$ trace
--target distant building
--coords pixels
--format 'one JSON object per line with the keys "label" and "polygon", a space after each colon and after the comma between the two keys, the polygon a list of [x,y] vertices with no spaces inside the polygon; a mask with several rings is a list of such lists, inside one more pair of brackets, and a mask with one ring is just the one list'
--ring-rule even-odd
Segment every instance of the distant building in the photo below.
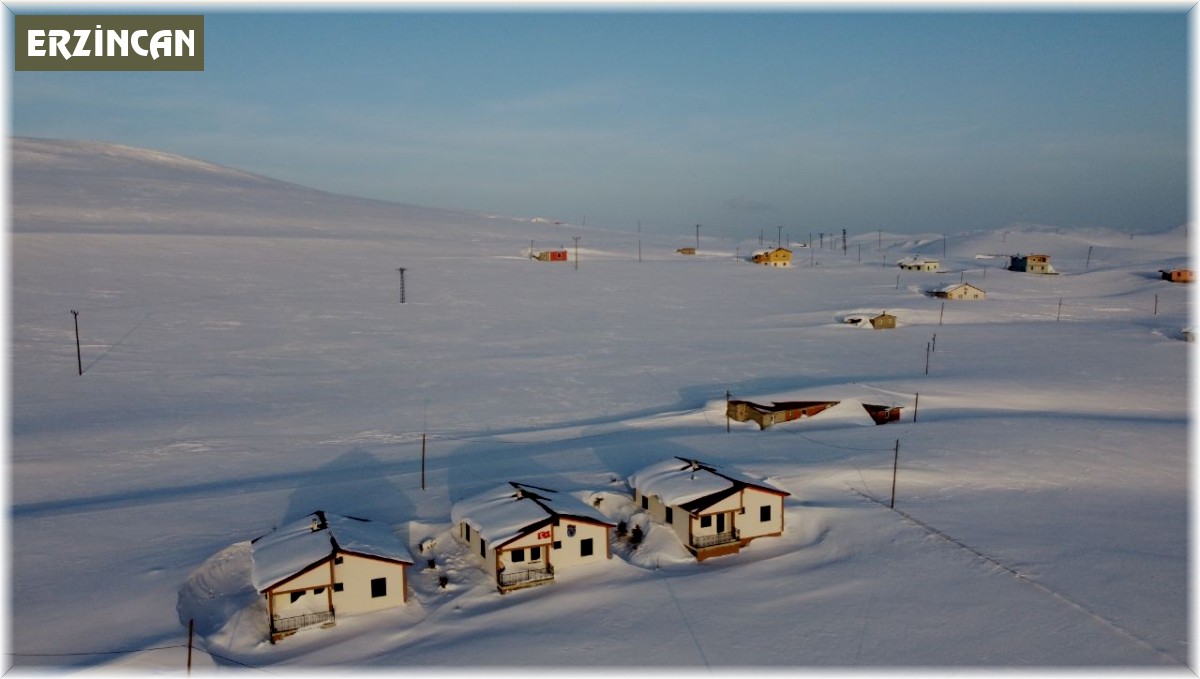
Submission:
{"label": "distant building", "polygon": [[1025,256],[1017,255],[1011,256],[1008,270],[1013,271],[1040,274],[1049,274],[1053,275],[1058,273],[1050,264],[1050,256],[1043,254],[1030,254]]}
{"label": "distant building", "polygon": [[755,421],[762,430],[778,423],[796,420],[802,417],[811,417],[839,403],[839,401],[809,401],[775,402],[768,406],[741,400],[730,400],[727,405],[727,417],[738,422]]}
{"label": "distant building", "polygon": [[696,255],[696,247],[684,247],[683,248],[679,248],[676,252],[683,255]]}
{"label": "distant building", "polygon": [[559,494],[553,490],[516,482],[508,482],[497,489],[454,504],[451,514],[455,535],[483,560],[485,570],[494,578],[500,593],[551,583],[558,569],[610,559],[609,532],[615,526],[592,508],[570,496]]}
{"label": "distant building", "polygon": [[874,329],[894,329],[896,326],[897,317],[886,313],[881,313],[880,315],[870,318],[869,321],[871,325]]}
{"label": "distant building", "polygon": [[784,529],[783,501],[791,494],[731,470],[721,470],[698,461],[677,457],[645,468],[632,475],[628,481],[634,492],[634,501],[654,519],[671,529],[690,553],[699,561],[712,557],[736,553],[754,539],[781,535]]}
{"label": "distant building", "polygon": [[791,266],[792,260],[792,254],[791,250],[781,247],[777,247],[772,249],[766,249],[755,251],[751,256],[751,261],[758,264],[776,267],[786,267]]}
{"label": "distant building", "polygon": [[1194,271],[1184,268],[1175,268],[1170,270],[1159,270],[1163,280],[1179,283],[1190,283],[1194,282]]}
{"label": "distant building", "polygon": [[863,407],[875,422],[880,425],[890,422],[899,421],[901,417],[901,406],[889,406],[870,404],[862,404]]}
{"label": "distant building", "polygon": [[933,290],[928,293],[935,297],[954,300],[981,300],[986,299],[986,292],[983,290],[969,283],[957,283]]}
{"label": "distant building", "polygon": [[406,568],[414,563],[410,553],[389,527],[364,519],[329,514],[317,511],[307,517],[280,527],[251,542],[252,563],[251,576],[253,587],[266,598],[270,640],[274,643],[302,628],[334,622],[336,616],[369,612],[402,605],[407,601]]}
{"label": "distant building", "polygon": [[561,261],[563,262],[568,261],[568,253],[566,249],[559,250],[543,251],[538,253],[536,257],[537,261],[552,261],[556,262]]}
{"label": "distant building", "polygon": [[930,272],[940,270],[940,261],[935,259],[929,259],[922,257],[911,257],[903,259],[898,262],[898,266],[903,270],[910,271],[919,271]]}

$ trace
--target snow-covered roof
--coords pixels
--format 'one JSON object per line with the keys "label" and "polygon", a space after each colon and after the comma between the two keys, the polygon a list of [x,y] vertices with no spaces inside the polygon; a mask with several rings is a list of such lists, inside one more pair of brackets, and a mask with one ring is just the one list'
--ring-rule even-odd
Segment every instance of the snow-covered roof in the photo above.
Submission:
{"label": "snow-covered roof", "polygon": [[413,563],[412,556],[406,547],[386,525],[364,519],[317,512],[280,527],[252,542],[252,582],[257,591],[263,591],[329,557],[338,551],[366,555],[409,564]]}
{"label": "snow-covered roof", "polygon": [[509,482],[492,490],[458,502],[451,508],[451,517],[454,524],[466,522],[491,546],[498,546],[552,521],[557,517],[567,517],[612,526],[608,519],[591,507],[571,496],[553,490],[515,482]]}
{"label": "snow-covered roof", "polygon": [[766,255],[776,251],[782,250],[786,252],[792,252],[787,248],[783,247],[771,247],[754,250],[751,254],[752,257],[762,255]]}
{"label": "snow-covered roof", "polygon": [[903,265],[939,264],[940,260],[932,258],[927,258],[923,256],[909,256],[898,261],[898,264]]}
{"label": "snow-covered roof", "polygon": [[644,468],[629,477],[629,484],[644,495],[655,495],[666,505],[681,506],[702,498],[725,493],[738,487],[751,486],[783,494],[787,493],[735,471],[724,469],[718,471],[712,466],[693,460],[674,458]]}
{"label": "snow-covered roof", "polygon": [[969,283],[962,282],[964,283],[956,283],[948,285],[935,289],[936,292],[948,293],[962,287],[969,287],[981,291],[983,290]]}

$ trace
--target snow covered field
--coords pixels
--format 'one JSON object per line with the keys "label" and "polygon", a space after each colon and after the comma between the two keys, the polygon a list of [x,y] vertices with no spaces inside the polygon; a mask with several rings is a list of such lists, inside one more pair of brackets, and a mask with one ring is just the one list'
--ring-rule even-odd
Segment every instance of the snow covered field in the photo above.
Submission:
{"label": "snow covered field", "polygon": [[[188,619],[195,620],[201,667],[287,669],[340,666],[378,669],[643,666],[926,667],[1167,666],[1183,672],[1188,661],[1188,342],[1188,287],[1160,280],[1157,269],[1188,265],[1185,229],[1144,236],[1021,225],[950,235],[851,234],[847,250],[797,249],[795,267],[776,270],[739,261],[760,242],[702,238],[697,256],[675,255],[694,235],[642,235],[333,196],[166,154],[95,144],[14,139],[11,325],[11,646],[17,668],[181,670]],[[614,520],[636,517],[625,480],[633,471],[674,455],[735,466],[788,492],[784,536],[756,541],[737,555],[694,563],[668,529],[654,525],[637,551],[616,542],[611,562],[563,572],[551,585],[500,595],[449,531],[451,504],[508,480],[548,486],[592,502]],[[249,585],[249,540],[317,509],[389,523],[417,557],[406,608],[353,617],[268,645],[264,607]],[[747,400],[844,400],[842,407],[766,430],[724,420],[725,391]],[[1059,277],[1005,272],[1006,260],[977,255],[1049,252]],[[921,292],[961,279],[988,291],[982,302],[940,301]],[[856,402],[903,405],[903,421],[875,427]],[[900,319],[894,331],[852,327],[843,317],[886,311]],[[945,273],[900,272],[894,262],[917,254],[941,259]],[[579,235],[578,262],[531,262],[528,249],[573,248]],[[77,374],[71,309],[78,311],[84,375]],[[895,442],[900,441],[894,511],[889,510]],[[421,490],[421,433],[428,433],[426,488]]]}

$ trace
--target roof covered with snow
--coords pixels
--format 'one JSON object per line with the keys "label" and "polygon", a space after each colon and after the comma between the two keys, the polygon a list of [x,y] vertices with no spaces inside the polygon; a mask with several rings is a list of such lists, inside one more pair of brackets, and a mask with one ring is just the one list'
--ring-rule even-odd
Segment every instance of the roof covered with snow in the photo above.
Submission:
{"label": "roof covered with snow", "polygon": [[572,496],[554,490],[516,482],[509,482],[494,489],[456,503],[451,510],[451,517],[454,524],[466,522],[491,546],[502,545],[540,526],[547,525],[559,517],[580,519],[588,522],[612,525],[602,514]]}
{"label": "roof covered with snow", "polygon": [[280,527],[252,542],[252,584],[261,592],[322,561],[339,551],[365,555],[410,564],[414,562],[409,551],[388,526],[365,519],[329,514],[319,511]]}
{"label": "roof covered with snow", "polygon": [[899,260],[897,264],[905,265],[939,264],[940,260],[933,258],[929,258],[918,255],[904,258]]}
{"label": "roof covered with snow", "polygon": [[969,283],[962,282],[964,283],[956,283],[937,288],[934,290],[935,292],[948,293],[963,287],[971,288],[977,290],[983,291],[982,289]]}
{"label": "roof covered with snow", "polygon": [[656,495],[665,505],[680,506],[712,496],[724,497],[732,490],[747,486],[759,488],[786,495],[787,493],[736,471],[716,468],[698,461],[674,458],[644,468],[628,478],[630,485],[644,495]]}

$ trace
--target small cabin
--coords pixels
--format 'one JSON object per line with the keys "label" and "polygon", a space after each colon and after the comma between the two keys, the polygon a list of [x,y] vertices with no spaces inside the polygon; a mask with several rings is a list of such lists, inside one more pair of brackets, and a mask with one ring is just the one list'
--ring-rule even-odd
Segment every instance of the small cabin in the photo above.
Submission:
{"label": "small cabin", "polygon": [[727,417],[738,422],[754,421],[758,424],[761,430],[778,423],[796,420],[805,417],[811,417],[839,403],[839,401],[808,401],[774,402],[769,406],[742,400],[730,400],[727,405]]}
{"label": "small cabin", "polygon": [[696,247],[684,247],[677,249],[676,253],[683,255],[696,255]]}
{"label": "small cabin", "polygon": [[885,313],[881,313],[880,315],[870,318],[869,321],[873,329],[894,329],[896,326],[897,317],[893,315]]}
{"label": "small cabin", "polygon": [[899,268],[906,271],[914,271],[933,272],[940,270],[940,261],[935,259],[929,259],[922,257],[911,257],[900,260],[898,263]]}
{"label": "small cabin", "polygon": [[930,291],[930,294],[935,297],[954,300],[981,300],[986,299],[986,292],[983,290],[969,283],[958,283]]}
{"label": "small cabin", "polygon": [[537,254],[536,259],[540,261],[563,262],[568,261],[568,251],[564,249],[557,250],[543,251]]}
{"label": "small cabin", "polygon": [[1176,268],[1168,270],[1159,270],[1163,280],[1165,280],[1176,283],[1190,283],[1194,282],[1194,273],[1191,269],[1181,268]]}
{"label": "small cabin", "polygon": [[493,578],[500,593],[552,583],[558,570],[590,563],[598,563],[611,558],[609,535],[614,525],[593,508],[568,495],[561,494],[554,490],[517,482],[509,482],[493,490],[456,503],[451,512],[455,536],[480,557],[485,571]]}
{"label": "small cabin", "polygon": [[630,476],[628,481],[633,490],[635,503],[653,519],[670,529],[698,562],[713,557],[737,553],[755,539],[782,535],[784,528],[784,500],[789,493],[740,473],[685,458],[676,457],[643,469]]}
{"label": "small cabin", "polygon": [[330,514],[319,510],[301,519],[287,524],[251,541],[251,578],[254,589],[266,598],[269,636],[271,644],[304,628],[336,624],[336,616],[365,613],[404,605],[407,601],[406,568],[414,563],[409,551],[388,526],[360,518]]}
{"label": "small cabin", "polygon": [[751,256],[751,261],[758,264],[775,267],[786,267],[791,266],[792,260],[792,251],[786,248],[780,247],[770,249],[766,249],[755,251]]}
{"label": "small cabin", "polygon": [[1050,265],[1050,256],[1045,254],[1030,254],[1025,256],[1019,255],[1011,256],[1008,270],[1018,272],[1053,275],[1059,273]]}

